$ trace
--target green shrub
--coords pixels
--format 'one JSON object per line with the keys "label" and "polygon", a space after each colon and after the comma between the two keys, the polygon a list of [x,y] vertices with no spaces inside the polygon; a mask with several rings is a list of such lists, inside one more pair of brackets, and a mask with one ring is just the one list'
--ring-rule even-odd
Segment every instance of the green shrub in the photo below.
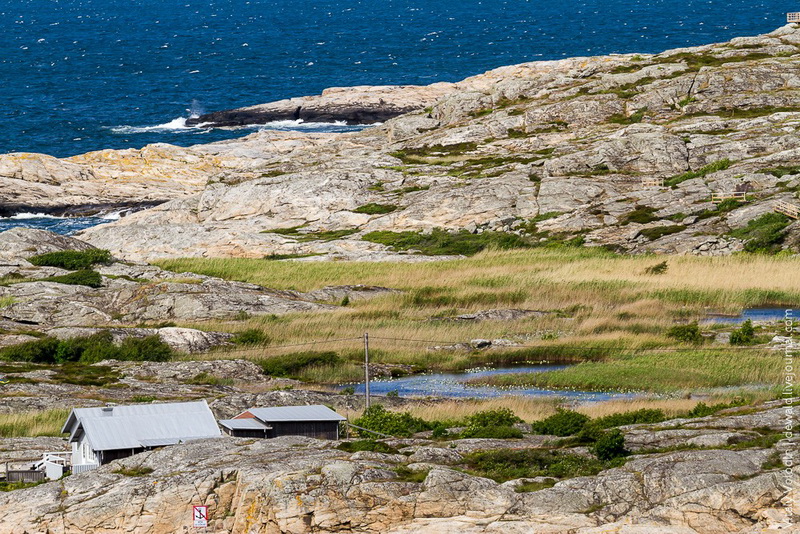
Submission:
{"label": "green shrub", "polygon": [[52,363],[56,360],[54,357],[58,348],[59,342],[56,338],[47,337],[0,349],[0,358],[10,361],[40,363]]}
{"label": "green shrub", "polygon": [[531,243],[521,237],[511,233],[493,232],[485,232],[481,234],[472,234],[464,230],[457,232],[448,232],[441,229],[435,229],[428,235],[408,231],[404,232],[376,231],[365,234],[362,239],[371,242],[387,245],[399,251],[418,250],[425,255],[460,255],[471,256],[488,248],[507,249],[532,247]]}
{"label": "green shrub", "polygon": [[56,267],[72,271],[81,270],[85,270],[96,264],[109,264],[112,259],[109,250],[93,249],[83,251],[78,251],[72,250],[53,252],[34,256],[27,260],[35,266],[45,266]]}
{"label": "green shrub", "polygon": [[382,214],[387,214],[392,212],[398,209],[398,206],[390,204],[385,205],[381,204],[373,203],[369,203],[353,210],[353,212],[363,214],[373,215]]}
{"label": "green shrub", "polygon": [[481,451],[469,454],[464,457],[464,461],[471,473],[492,479],[498,482],[521,478],[531,478],[541,476],[564,478],[594,475],[605,467],[603,463],[596,459],[570,454],[565,452],[540,449],[500,449],[489,451]]}
{"label": "green shrub", "polygon": [[523,437],[521,430],[511,426],[496,426],[470,427],[464,430],[460,435],[461,438],[478,438],[501,439],[519,439]]}
{"label": "green shrub", "polygon": [[599,460],[606,461],[629,455],[631,453],[625,447],[624,436],[619,429],[615,429],[602,434],[593,446],[592,450]]}
{"label": "green shrub", "polygon": [[591,424],[599,428],[603,429],[635,424],[652,424],[661,422],[665,420],[666,416],[662,410],[658,409],[641,409],[639,410],[613,414],[592,420]]}
{"label": "green shrub", "polygon": [[732,231],[729,235],[745,241],[744,251],[754,253],[774,253],[780,250],[780,244],[784,241],[786,227],[790,224],[789,218],[782,214],[776,213],[767,213],[759,217],[749,221],[746,227]]}
{"label": "green shrub", "polygon": [[578,434],[590,420],[588,416],[569,410],[559,409],[557,413],[543,420],[532,423],[532,431],[536,433],[564,437]]}
{"label": "green shrub", "polygon": [[149,467],[144,467],[138,466],[129,468],[124,467],[113,471],[113,473],[122,475],[130,477],[141,477],[149,474],[155,471]]}
{"label": "green shrub", "polygon": [[433,426],[432,433],[432,438],[437,439],[443,438],[448,436],[449,434],[447,427],[443,423],[438,423]]}
{"label": "green shrub", "polygon": [[262,368],[264,374],[275,377],[297,377],[299,372],[309,367],[315,366],[332,365],[341,363],[341,358],[334,352],[300,352],[276,356],[260,360],[258,363]]}
{"label": "green shrub", "polygon": [[369,439],[361,440],[343,442],[335,448],[343,451],[353,453],[363,451],[375,452],[389,454],[397,454],[399,450],[385,443]]}
{"label": "green shrub", "polygon": [[159,336],[151,336],[143,338],[127,338],[118,346],[114,344],[111,332],[104,331],[90,336],[63,340],[47,337],[0,350],[0,359],[38,363],[62,364],[72,362],[78,362],[90,364],[106,359],[137,361],[168,361],[173,355],[172,349],[160,340]]}
{"label": "green shrub", "polygon": [[624,215],[620,220],[621,225],[626,225],[631,223],[646,224],[658,220],[658,217],[654,216],[655,208],[642,206],[637,206],[634,210]]}
{"label": "green shrub", "polygon": [[431,425],[427,422],[419,418],[413,417],[409,412],[391,412],[381,405],[373,405],[364,412],[362,416],[353,422],[354,426],[358,426],[384,434],[395,436],[406,437],[418,432],[426,431],[431,429]]}
{"label": "green shrub", "polygon": [[70,285],[81,285],[93,288],[98,288],[102,286],[102,277],[98,272],[91,270],[80,270],[65,275],[49,277],[41,280],[48,282],[52,282]]}
{"label": "green shrub", "polygon": [[748,319],[742,323],[741,327],[731,333],[730,340],[730,344],[735,345],[750,345],[755,343],[755,331],[751,320]]}
{"label": "green shrub", "polygon": [[188,384],[197,385],[224,386],[232,386],[235,380],[228,378],[221,378],[205,372],[201,372],[185,382]]}
{"label": "green shrub", "polygon": [[523,422],[510,408],[500,408],[495,410],[487,410],[478,412],[468,417],[466,421],[466,426],[471,427],[494,427],[511,426],[515,424]]}
{"label": "green shrub", "polygon": [[679,184],[685,181],[697,178],[705,177],[707,175],[719,171],[727,169],[734,163],[730,160],[726,158],[707,165],[695,171],[690,171],[670,178],[664,181],[666,186],[675,187]]}
{"label": "green shrub", "polygon": [[658,239],[667,235],[678,233],[686,229],[686,226],[682,225],[670,225],[666,226],[662,226],[647,228],[640,230],[639,234],[651,241]]}
{"label": "green shrub", "polygon": [[260,329],[251,328],[238,333],[231,338],[231,342],[241,345],[262,345],[268,343],[271,339]]}
{"label": "green shrub", "polygon": [[666,273],[668,269],[668,265],[667,261],[663,261],[653,265],[646,268],[644,273],[649,274],[658,275]]}
{"label": "green shrub", "polygon": [[677,325],[670,328],[667,332],[666,336],[682,342],[699,344],[703,341],[703,340],[697,321],[687,325]]}

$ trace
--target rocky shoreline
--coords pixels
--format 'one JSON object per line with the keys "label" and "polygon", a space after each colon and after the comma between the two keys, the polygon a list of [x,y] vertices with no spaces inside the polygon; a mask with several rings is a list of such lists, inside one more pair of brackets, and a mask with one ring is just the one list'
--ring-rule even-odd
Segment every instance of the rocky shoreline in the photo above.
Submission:
{"label": "rocky shoreline", "polygon": [[[225,438],[187,443],[135,455],[92,471],[27,489],[0,494],[0,529],[11,534],[46,532],[63,534],[120,532],[153,534],[191,528],[191,505],[208,505],[211,531],[221,533],[268,532],[301,534],[313,532],[451,533],[456,531],[472,534],[538,532],[544,533],[597,534],[604,532],[678,534],[740,534],[796,532],[788,483],[798,484],[800,468],[778,467],[775,458],[797,443],[782,442],[772,447],[736,448],[750,439],[746,429],[757,428],[766,433],[781,430],[784,409],[773,404],[745,412],[735,411],[693,420],[673,420],[657,425],[624,426],[624,434],[646,442],[650,452],[629,457],[624,465],[589,476],[547,481],[545,489],[525,490],[526,479],[502,483],[467,472],[475,451],[543,451],[553,447],[553,437],[532,435],[516,440],[463,439],[441,442],[420,438],[384,440],[385,445],[398,453],[346,452],[335,447],[336,443],[299,437],[286,437],[270,440]],[[41,438],[42,446],[35,440],[0,440],[0,444],[35,452],[42,447],[58,447],[52,438]],[[562,453],[586,454],[575,448]],[[135,470],[143,475],[125,476]]]}
{"label": "rocky shoreline", "polygon": [[[264,131],[240,139],[185,148],[157,144],[138,150],[96,152],[62,160],[39,155],[11,154],[0,157],[0,204],[52,210],[60,206],[149,202],[161,204],[82,234],[82,238],[123,258],[139,260],[184,256],[256,257],[290,255],[368,261],[412,258],[389,245],[363,238],[373,232],[492,232],[520,236],[530,242],[577,242],[627,253],[725,255],[762,246],[796,253],[800,248],[800,222],[774,214],[779,205],[799,208],[800,88],[797,83],[800,30],[791,24],[766,35],[651,55],[617,55],[530,63],[500,68],[459,82],[422,87],[363,87],[327,90],[323,95],[234,110],[232,122],[251,122],[247,114],[296,114],[299,109],[316,110],[303,120],[362,120],[346,110],[362,105],[397,116],[360,132],[333,134]],[[782,224],[765,245],[755,240],[770,221]]]}

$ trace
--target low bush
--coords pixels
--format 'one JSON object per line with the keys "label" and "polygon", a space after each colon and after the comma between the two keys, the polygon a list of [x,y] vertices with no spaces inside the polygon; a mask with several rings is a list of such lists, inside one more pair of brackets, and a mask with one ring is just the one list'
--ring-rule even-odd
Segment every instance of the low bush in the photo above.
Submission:
{"label": "low bush", "polygon": [[106,359],[137,361],[168,361],[173,355],[172,349],[160,340],[158,336],[139,338],[130,337],[115,346],[111,332],[104,331],[91,336],[62,340],[48,337],[9,347],[0,350],[0,359],[36,363],[61,364],[70,362],[93,363]]}
{"label": "low bush", "polygon": [[670,328],[667,332],[666,336],[682,342],[700,344],[703,340],[697,321],[687,325],[677,325]]}
{"label": "low bush", "polygon": [[91,270],[80,270],[64,275],[51,277],[42,279],[41,281],[51,282],[72,285],[80,285],[94,288],[98,288],[102,286],[102,277],[98,272]]}
{"label": "low bush", "polygon": [[489,451],[482,451],[469,454],[464,457],[464,461],[470,472],[476,475],[493,479],[498,482],[521,478],[530,478],[542,476],[561,478],[567,478],[579,476],[590,476],[595,474],[606,467],[603,463],[596,459],[572,454],[560,451],[537,449],[500,449]]}
{"label": "low bush", "polygon": [[224,386],[229,386],[234,384],[234,380],[229,378],[221,378],[206,372],[201,372],[185,382],[188,384],[197,385]]}
{"label": "low bush", "polygon": [[578,434],[590,420],[588,416],[569,410],[559,409],[557,413],[548,417],[543,420],[532,423],[532,431],[535,433],[564,437]]}
{"label": "low bush", "polygon": [[489,248],[504,249],[525,248],[532,247],[531,243],[516,234],[497,232],[485,232],[481,234],[473,234],[465,230],[457,232],[450,232],[440,229],[435,229],[429,234],[425,234],[407,231],[403,232],[381,231],[370,232],[362,236],[364,240],[389,246],[399,251],[418,250],[425,255],[461,255],[470,256]]}
{"label": "low bush", "polygon": [[789,218],[782,214],[778,213],[767,213],[757,218],[749,221],[746,227],[732,231],[729,235],[740,239],[745,240],[744,251],[754,253],[774,253],[780,250],[780,246],[785,237],[785,229],[789,226],[790,222]]}
{"label": "low bush", "polygon": [[592,450],[599,460],[606,461],[629,455],[631,453],[625,447],[624,436],[620,430],[615,429],[604,433],[599,437],[592,447]]}
{"label": "low bush", "polygon": [[298,376],[301,371],[307,368],[315,366],[333,365],[341,362],[341,358],[334,352],[300,352],[281,355],[263,359],[257,362],[262,368],[265,375],[276,377],[286,377],[293,378]]}
{"label": "low bush", "polygon": [[113,473],[122,475],[130,477],[140,477],[145,476],[153,472],[154,468],[138,466],[129,468],[125,467],[114,470]]}
{"label": "low bush", "polygon": [[711,173],[727,169],[734,163],[730,160],[726,158],[707,165],[695,171],[690,171],[673,177],[668,179],[664,182],[666,186],[677,187],[677,185],[685,181],[697,178],[702,178]]}
{"label": "low bush", "polygon": [[260,329],[251,328],[238,333],[233,336],[230,341],[236,344],[243,345],[262,345],[268,343],[271,339]]}
{"label": "low bush", "polygon": [[735,345],[751,345],[756,343],[755,335],[755,331],[751,320],[748,319],[742,323],[739,329],[732,332],[730,338],[730,344]]}
{"label": "low bush", "polygon": [[620,222],[623,226],[631,223],[646,224],[658,220],[658,217],[654,216],[655,208],[643,206],[638,206],[632,211],[627,213],[621,217]]}
{"label": "low bush", "polygon": [[639,234],[651,241],[658,239],[665,236],[681,232],[687,228],[683,225],[669,225],[667,226],[659,226],[640,230]]}
{"label": "low bush", "polygon": [[53,252],[34,256],[27,260],[35,266],[47,266],[60,268],[73,271],[89,269],[92,265],[110,263],[112,259],[109,250],[93,249],[83,251],[78,251],[72,250]]}
{"label": "low bush", "polygon": [[592,420],[591,424],[599,428],[604,429],[635,424],[653,424],[661,422],[666,419],[665,413],[659,409],[645,409],[638,410],[613,414]]}
{"label": "low bush", "polygon": [[523,437],[521,430],[511,426],[484,426],[482,427],[470,427],[464,430],[460,435],[461,438],[474,438],[497,439],[519,439]]}
{"label": "low bush", "polygon": [[353,453],[363,451],[375,452],[389,454],[397,454],[399,450],[385,443],[373,440],[366,439],[364,440],[360,440],[343,442],[336,447],[338,449],[347,452]]}
{"label": "low bush", "polygon": [[387,214],[392,212],[398,209],[398,206],[390,204],[387,205],[374,203],[370,203],[359,207],[353,210],[353,212],[363,214],[374,215],[383,214]]}
{"label": "low bush", "polygon": [[471,427],[494,427],[511,426],[515,424],[523,422],[521,418],[517,417],[511,409],[507,408],[500,408],[493,410],[486,410],[478,412],[470,416],[466,420],[466,426]]}
{"label": "low bush", "polygon": [[430,430],[432,427],[429,423],[420,418],[413,417],[409,412],[392,412],[380,405],[373,405],[364,412],[362,416],[354,421],[353,424],[380,433],[394,436],[407,437],[415,433]]}

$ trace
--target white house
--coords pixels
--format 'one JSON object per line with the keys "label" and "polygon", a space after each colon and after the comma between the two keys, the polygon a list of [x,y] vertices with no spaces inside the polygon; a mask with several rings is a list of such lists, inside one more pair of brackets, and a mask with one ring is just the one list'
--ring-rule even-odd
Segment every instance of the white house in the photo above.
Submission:
{"label": "white house", "polygon": [[69,441],[72,447],[72,472],[77,473],[92,469],[116,459],[127,457],[142,451],[192,440],[222,437],[214,416],[204,400],[192,402],[148,404],[73,409],[62,429],[62,433],[69,433]]}

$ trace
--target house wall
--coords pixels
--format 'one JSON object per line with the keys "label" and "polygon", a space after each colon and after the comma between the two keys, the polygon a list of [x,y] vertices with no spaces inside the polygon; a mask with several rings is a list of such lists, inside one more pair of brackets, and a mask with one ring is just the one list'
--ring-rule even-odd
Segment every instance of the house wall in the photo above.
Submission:
{"label": "house wall", "polygon": [[269,433],[268,437],[272,438],[290,435],[296,435],[323,439],[338,440],[338,433],[339,423],[335,421],[305,421],[303,422],[271,422],[269,423],[273,428]]}
{"label": "house wall", "polygon": [[72,442],[72,464],[100,464],[100,455],[94,451],[92,449],[85,434],[83,434],[78,440]]}

